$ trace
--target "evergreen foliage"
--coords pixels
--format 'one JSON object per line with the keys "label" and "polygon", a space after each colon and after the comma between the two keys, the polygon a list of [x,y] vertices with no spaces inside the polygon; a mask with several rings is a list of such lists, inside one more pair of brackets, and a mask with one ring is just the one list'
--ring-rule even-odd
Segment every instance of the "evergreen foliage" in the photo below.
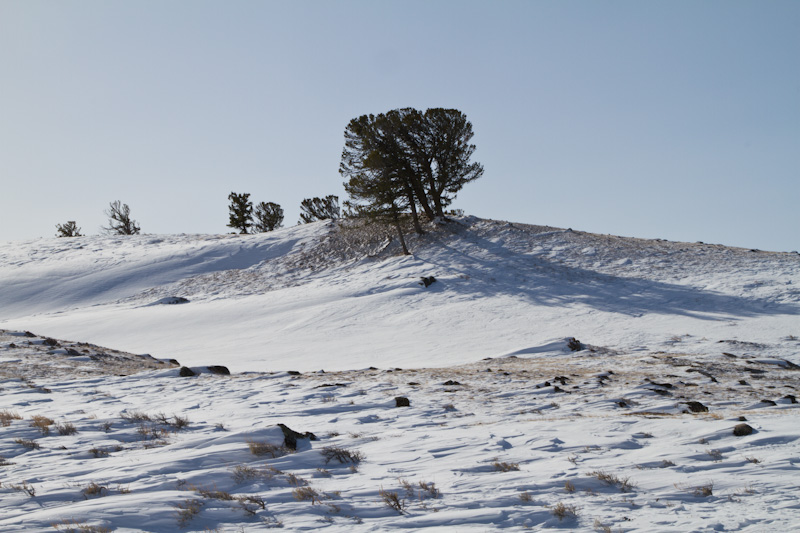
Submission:
{"label": "evergreen foliage", "polygon": [[280,205],[272,202],[261,202],[255,206],[254,214],[255,220],[253,227],[254,232],[266,232],[274,230],[281,227],[284,219],[284,212]]}
{"label": "evergreen foliage", "polygon": [[323,198],[313,197],[315,198],[307,198],[302,201],[300,206],[301,210],[299,223],[310,223],[318,220],[333,219],[338,219],[340,216],[340,209],[338,200],[338,196],[333,195],[329,195]]}
{"label": "evergreen foliage", "polygon": [[240,234],[247,234],[253,223],[253,206],[251,201],[249,200],[250,194],[246,193],[239,194],[232,191],[228,197],[230,202],[229,207],[229,220],[228,227],[238,230]]}
{"label": "evergreen foliage", "polygon": [[56,224],[57,232],[56,237],[75,237],[84,236],[80,233],[81,229],[77,225],[75,221],[69,221],[64,224]]}
{"label": "evergreen foliage", "polygon": [[480,163],[470,161],[476,147],[470,141],[474,135],[471,124],[463,113],[455,109],[435,108],[422,112],[412,108],[404,108],[377,115],[363,115],[350,121],[345,131],[345,143],[340,166],[340,174],[349,180],[343,184],[351,199],[347,204],[349,209],[357,214],[378,216],[410,210],[417,232],[422,232],[418,214],[418,207],[430,219],[445,217],[445,210],[464,185],[481,177],[484,170]]}
{"label": "evergreen foliage", "polygon": [[109,233],[120,235],[132,235],[140,233],[140,227],[135,220],[131,219],[129,206],[117,200],[109,204],[109,208],[105,213],[109,218],[109,225],[102,228]]}

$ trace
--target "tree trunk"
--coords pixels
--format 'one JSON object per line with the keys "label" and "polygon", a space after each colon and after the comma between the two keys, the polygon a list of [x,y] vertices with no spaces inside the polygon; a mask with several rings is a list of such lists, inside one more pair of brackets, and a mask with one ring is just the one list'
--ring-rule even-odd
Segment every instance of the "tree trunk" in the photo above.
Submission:
{"label": "tree trunk", "polygon": [[392,211],[393,220],[395,227],[397,231],[404,255],[411,255],[408,249],[404,238],[404,234],[401,227],[396,207]]}

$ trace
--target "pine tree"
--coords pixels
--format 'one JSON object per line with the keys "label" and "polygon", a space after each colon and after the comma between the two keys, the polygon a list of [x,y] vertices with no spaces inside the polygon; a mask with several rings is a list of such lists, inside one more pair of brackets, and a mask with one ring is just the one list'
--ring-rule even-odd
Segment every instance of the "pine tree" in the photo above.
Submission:
{"label": "pine tree", "polygon": [[119,200],[109,203],[109,208],[105,213],[109,218],[109,226],[103,228],[106,232],[119,235],[132,235],[140,233],[140,228],[136,221],[130,218],[130,209],[127,204],[123,204]]}
{"label": "pine tree", "polygon": [[333,195],[329,195],[323,198],[314,197],[304,199],[301,203],[300,223],[310,223],[318,220],[333,219],[338,219],[340,215],[340,210],[337,196]]}
{"label": "pine tree", "polygon": [[251,201],[249,200],[250,194],[246,193],[239,194],[232,191],[228,197],[230,202],[229,207],[229,220],[228,227],[238,230],[240,234],[247,234],[249,229],[253,224],[253,206]]}
{"label": "pine tree", "polygon": [[274,230],[281,227],[284,219],[284,212],[280,205],[272,202],[261,202],[255,206],[254,216],[255,214],[255,221],[252,228],[256,232],[266,232]]}
{"label": "pine tree", "polygon": [[81,229],[77,225],[75,221],[69,221],[64,224],[56,224],[57,232],[56,237],[77,237],[84,236],[80,233]]}
{"label": "pine tree", "polygon": [[[344,188],[359,188],[358,181],[369,180],[388,180],[398,196],[405,196],[407,208],[411,210],[416,229],[420,233],[416,207],[420,208],[429,219],[445,216],[444,210],[453,200],[463,185],[482,176],[484,167],[479,163],[469,161],[476,147],[469,143],[473,136],[472,126],[463,113],[454,109],[433,108],[423,113],[412,108],[404,108],[377,115],[364,115],[350,121],[345,131],[345,145],[340,166],[340,174],[349,179]],[[381,187],[371,187],[377,191]]]}

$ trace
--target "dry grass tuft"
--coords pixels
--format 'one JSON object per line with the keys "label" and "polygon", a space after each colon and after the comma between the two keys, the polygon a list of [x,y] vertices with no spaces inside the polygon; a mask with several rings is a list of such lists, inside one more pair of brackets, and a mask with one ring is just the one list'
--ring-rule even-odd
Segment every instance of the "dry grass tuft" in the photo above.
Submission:
{"label": "dry grass tuft", "polygon": [[587,473],[588,476],[594,477],[610,486],[617,486],[621,492],[627,492],[635,488],[636,484],[627,477],[622,478],[604,471],[595,471]]}
{"label": "dry grass tuft", "polygon": [[15,491],[27,493],[31,498],[35,497],[36,493],[34,486],[30,484],[26,481],[23,481],[19,484],[8,484],[8,487]]}
{"label": "dry grass tuft", "polygon": [[566,504],[560,502],[553,506],[551,510],[552,514],[561,521],[567,518],[576,518],[578,515],[577,509],[574,505]]}
{"label": "dry grass tuft", "polygon": [[94,496],[100,497],[104,495],[104,493],[108,493],[108,486],[102,485],[92,482],[86,487],[81,491],[85,499],[88,499]]}
{"label": "dry grass tuft", "polygon": [[10,426],[12,420],[20,420],[23,418],[19,414],[13,411],[6,410],[0,411],[0,425],[6,427]]}
{"label": "dry grass tuft", "polygon": [[295,451],[283,445],[276,445],[271,443],[259,441],[251,441],[247,441],[250,452],[254,455],[259,456],[268,455],[273,458],[277,458],[292,453]]}
{"label": "dry grass tuft", "polygon": [[31,421],[30,426],[35,427],[40,431],[42,435],[49,435],[50,431],[49,425],[54,424],[54,420],[42,415],[35,415],[31,417]]}
{"label": "dry grass tuft", "polygon": [[518,463],[512,463],[502,462],[495,460],[492,464],[495,471],[503,472],[516,471],[520,470]]}
{"label": "dry grass tuft", "polygon": [[108,528],[100,526],[95,526],[83,523],[80,523],[74,520],[61,520],[63,521],[51,524],[56,531],[63,533],[110,533],[112,530]]}

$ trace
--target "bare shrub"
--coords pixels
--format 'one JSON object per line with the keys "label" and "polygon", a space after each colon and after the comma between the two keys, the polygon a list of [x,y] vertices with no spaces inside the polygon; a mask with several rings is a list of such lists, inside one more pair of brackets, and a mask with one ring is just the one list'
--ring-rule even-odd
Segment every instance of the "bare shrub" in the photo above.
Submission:
{"label": "bare shrub", "polygon": [[575,490],[575,486],[568,480],[564,482],[564,487],[565,491],[569,493],[573,493]]}
{"label": "bare shrub", "polygon": [[202,496],[206,498],[222,500],[227,501],[231,501],[235,499],[231,494],[225,491],[218,490],[216,485],[212,488],[191,486],[190,489]]}
{"label": "bare shrub", "polygon": [[251,467],[246,465],[237,465],[232,472],[232,476],[235,483],[242,483],[248,481],[258,480],[265,481],[270,481],[277,475],[283,474],[283,472],[270,466],[265,466],[258,468]]}
{"label": "bare shrub", "polygon": [[173,415],[171,425],[178,430],[181,430],[187,427],[190,423],[189,418],[176,415]]}
{"label": "bare shrub", "polygon": [[86,487],[81,491],[85,499],[88,499],[94,496],[98,496],[99,497],[104,495],[104,492],[108,494],[108,490],[107,486],[92,482]]}
{"label": "bare shrub", "polygon": [[311,501],[312,505],[316,504],[321,502],[323,498],[321,494],[310,486],[305,486],[301,487],[295,488],[292,492],[294,498],[299,501]]}
{"label": "bare shrub", "polygon": [[268,455],[273,458],[277,458],[294,452],[295,451],[283,445],[276,445],[268,442],[258,441],[247,441],[250,452],[255,455],[258,456]]}
{"label": "bare shrub", "polygon": [[349,463],[357,465],[365,458],[361,452],[349,450],[343,447],[331,446],[321,448],[321,453],[327,465],[330,461],[335,460],[342,464]]}
{"label": "bare shrub", "polygon": [[239,503],[241,508],[249,515],[254,516],[258,509],[265,510],[266,508],[266,501],[258,495],[246,495],[235,498]]}
{"label": "bare shrub", "polygon": [[397,492],[392,492],[381,489],[379,493],[385,505],[401,514],[405,513],[406,504],[405,500],[400,498]]}
{"label": "bare shrub", "polygon": [[755,464],[759,464],[763,461],[762,460],[754,456],[746,456],[745,459],[749,462]]}
{"label": "bare shrub", "polygon": [[134,423],[139,422],[147,422],[151,421],[151,417],[145,413],[138,411],[132,411],[130,412],[121,412],[120,417],[125,421]]}
{"label": "bare shrub", "polygon": [[35,497],[36,493],[34,486],[23,480],[20,484],[8,484],[8,487],[15,491],[27,493],[31,498]]}
{"label": "bare shrub", "polygon": [[186,499],[183,503],[172,504],[177,508],[176,516],[179,527],[184,527],[199,513],[202,507],[202,503],[200,500],[192,499]]}
{"label": "bare shrub", "polygon": [[633,489],[636,485],[636,483],[632,481],[627,477],[622,478],[604,471],[595,471],[587,473],[588,475],[594,477],[610,486],[617,486],[621,492],[627,492]]}
{"label": "bare shrub", "polygon": [[553,506],[551,510],[552,514],[561,521],[567,518],[576,518],[578,515],[577,509],[574,505],[566,504],[560,502]]}
{"label": "bare shrub", "polygon": [[297,487],[304,486],[308,484],[304,479],[290,472],[287,476],[287,482],[291,485]]}
{"label": "bare shrub", "polygon": [[56,428],[59,434],[63,436],[77,434],[77,429],[72,423],[66,422],[64,423],[60,423],[56,424]]}
{"label": "bare shrub", "polygon": [[109,455],[109,451],[108,451],[104,449],[94,447],[89,450],[89,454],[90,452],[95,458],[106,457]]}
{"label": "bare shrub", "polygon": [[20,438],[16,438],[14,442],[21,445],[29,450],[40,449],[39,443],[34,440],[30,439]]}
{"label": "bare shrub", "polygon": [[528,503],[532,501],[533,500],[532,495],[528,492],[527,491],[519,494],[519,497],[522,502]]}

